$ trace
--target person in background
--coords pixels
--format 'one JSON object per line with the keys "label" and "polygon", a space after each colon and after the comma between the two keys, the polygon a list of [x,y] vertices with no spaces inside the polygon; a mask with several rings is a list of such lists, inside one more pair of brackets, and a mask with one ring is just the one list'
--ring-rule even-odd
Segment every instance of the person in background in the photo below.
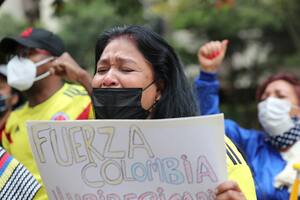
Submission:
{"label": "person in background", "polygon": [[[10,155],[0,146],[0,199],[25,199],[29,200],[34,199],[38,199],[40,196],[36,195],[41,186],[38,182],[28,170],[18,161]],[[7,70],[6,65],[0,65],[0,128],[2,133],[9,115],[12,110],[23,102],[20,93],[11,87],[7,83]]]}
{"label": "person in background", "polygon": [[[90,84],[91,78],[89,74],[79,66],[65,50],[63,41],[56,35],[51,32],[44,29],[32,28],[28,28],[18,36],[14,37],[6,37],[1,40],[0,45],[0,52],[8,58],[7,69],[7,81],[10,86],[22,92],[28,100],[23,106],[11,112],[3,132],[3,146],[9,153],[23,164],[34,176],[42,185],[41,178],[32,154],[27,133],[26,124],[26,120],[76,120],[93,118],[93,112],[89,92],[91,91]],[[39,192],[40,199],[48,199],[44,187]],[[84,86],[72,84],[64,82],[63,77],[69,78],[70,80],[78,82]]]}
{"label": "person in background", "polygon": [[[92,82],[92,98],[96,119],[157,119],[187,117],[197,116],[197,108],[192,91],[184,74],[182,65],[179,60],[172,47],[156,33],[142,26],[126,26],[124,27],[116,27],[106,31],[99,38],[96,44],[95,57],[95,73]],[[219,200],[230,199],[234,200],[241,199],[256,200],[256,195],[251,173],[246,163],[232,142],[225,136],[227,152],[227,163],[229,180],[221,184],[217,187],[215,199]]]}
{"label": "person in background", "polygon": [[[5,125],[6,122],[11,111],[16,107],[21,104],[21,94],[17,91],[15,90],[7,84],[7,70],[6,65],[0,65],[0,134],[1,134],[4,129]],[[0,146],[2,146],[2,135],[0,135],[0,142]]]}
{"label": "person in background", "polygon": [[[276,200],[289,199],[289,188],[293,182],[296,174],[289,162],[296,162],[300,157],[300,125],[299,121],[300,113],[300,82],[295,76],[287,73],[279,73],[273,75],[268,78],[258,87],[256,97],[258,102],[258,119],[261,125],[264,130],[244,129],[235,122],[231,120],[225,120],[225,130],[226,134],[244,153],[247,160],[253,172],[256,184],[256,191],[258,199],[269,199]],[[195,81],[195,86],[201,111],[201,115],[206,115],[219,113],[219,82],[217,78],[217,74],[226,52],[228,41],[217,41],[209,42],[200,47],[198,53],[198,58],[201,70],[199,76]]]}

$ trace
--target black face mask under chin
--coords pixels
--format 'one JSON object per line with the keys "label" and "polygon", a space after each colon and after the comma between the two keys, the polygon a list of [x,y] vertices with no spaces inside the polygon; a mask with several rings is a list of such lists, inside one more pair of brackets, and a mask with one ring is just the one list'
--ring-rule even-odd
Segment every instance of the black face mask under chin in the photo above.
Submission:
{"label": "black face mask under chin", "polygon": [[150,110],[154,105],[148,110],[146,110],[142,107],[141,102],[142,92],[149,87],[152,83],[143,90],[142,88],[94,88],[92,92],[92,100],[96,119],[145,119],[150,115]]}

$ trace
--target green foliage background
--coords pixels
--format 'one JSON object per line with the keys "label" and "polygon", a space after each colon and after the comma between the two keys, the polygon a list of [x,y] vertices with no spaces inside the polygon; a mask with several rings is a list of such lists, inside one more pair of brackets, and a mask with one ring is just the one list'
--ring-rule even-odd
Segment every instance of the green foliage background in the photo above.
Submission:
{"label": "green foliage background", "polygon": [[124,10],[124,1],[110,1],[106,0],[88,1],[79,1],[74,0],[73,3],[66,3],[65,7],[60,16],[63,28],[61,32],[61,35],[66,43],[68,49],[81,65],[87,68],[91,72],[93,72],[95,63],[94,58],[94,48],[97,37],[105,30],[113,26],[135,23],[142,24],[143,22],[141,5],[136,1],[128,0],[127,2],[130,6]]}

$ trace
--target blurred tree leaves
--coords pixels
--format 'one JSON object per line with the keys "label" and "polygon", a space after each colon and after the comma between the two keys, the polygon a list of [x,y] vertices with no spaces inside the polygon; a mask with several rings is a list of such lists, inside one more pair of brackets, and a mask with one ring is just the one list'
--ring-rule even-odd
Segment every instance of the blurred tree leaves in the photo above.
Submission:
{"label": "blurred tree leaves", "polygon": [[[294,69],[300,62],[300,25],[298,21],[300,17],[300,1],[296,0],[198,0],[178,0],[174,1],[170,0],[160,1],[154,0],[150,0],[152,12],[162,15],[169,25],[170,29],[172,33],[182,29],[188,31],[193,35],[194,43],[201,44],[209,40],[221,40],[225,38],[230,39],[230,44],[227,55],[227,68],[224,76],[230,87],[235,87],[234,82],[242,76],[247,74],[251,79],[249,86],[253,87],[257,84],[259,77],[263,75],[280,69],[284,66],[289,69]],[[234,66],[237,62],[233,62],[234,54],[239,53],[244,54],[253,44],[260,46],[257,51],[267,50],[268,55],[264,61],[258,61],[254,60],[250,67]],[[184,61],[188,64],[196,62],[196,51],[190,51],[178,46],[178,41],[174,41],[174,45],[179,49]]]}
{"label": "blurred tree leaves", "polygon": [[[0,40],[4,37],[9,36],[13,36],[22,31],[26,26],[26,22],[17,20],[10,15],[8,14],[2,14],[0,18],[0,27],[4,27],[2,28],[0,28]],[[5,56],[0,53],[0,64],[3,64],[7,62]]]}
{"label": "blurred tree leaves", "polygon": [[14,34],[18,33],[23,30],[26,26],[26,22],[24,21],[19,21],[12,17],[11,15],[7,14],[2,14],[0,18],[0,27],[3,27],[0,30],[0,39],[8,35],[16,35]]}
{"label": "blurred tree leaves", "polygon": [[[169,31],[172,35],[180,30],[188,31],[193,37],[193,44],[202,44],[210,40],[221,40],[225,38],[230,40],[230,43],[223,68],[221,68],[222,94],[223,106],[230,117],[237,119],[244,125],[251,127],[253,122],[247,117],[243,117],[245,113],[253,119],[255,110],[253,105],[255,102],[255,88],[260,81],[270,73],[281,70],[290,71],[296,74],[300,77],[300,71],[298,65],[300,65],[300,24],[298,19],[300,19],[300,0],[175,0],[177,1],[169,0],[162,1],[150,0],[152,12],[162,15],[169,25]],[[189,50],[182,46],[178,41],[174,40],[172,45],[177,47],[186,65],[187,64],[197,63],[196,50]],[[252,57],[252,62],[249,61],[249,57]],[[241,97],[243,93],[245,98]]]}
{"label": "blurred tree leaves", "polygon": [[[188,30],[200,38],[204,36],[209,40],[219,40],[225,38],[231,39],[231,49],[238,51],[246,47],[247,40],[255,40],[263,44],[272,43],[272,55],[278,58],[265,63],[278,66],[286,63],[290,64],[296,59],[288,59],[289,56],[296,53],[300,50],[300,24],[298,20],[300,17],[300,2],[297,0],[211,0],[184,0],[170,1],[172,0],[158,1],[152,0],[152,7],[153,12],[160,14],[168,21],[172,30],[184,29]],[[259,30],[260,35],[251,35],[252,30]]]}
{"label": "blurred tree leaves", "polygon": [[93,72],[95,63],[94,58],[94,51],[96,40],[100,34],[106,29],[116,25],[121,25],[135,23],[142,23],[144,22],[142,14],[142,5],[137,1],[130,0],[122,1],[99,0],[95,1],[88,0],[84,1],[76,0],[71,0],[65,3],[63,11],[60,12],[60,16],[62,23],[62,28],[61,35],[67,45],[67,48],[80,64],[86,68],[91,72]]}

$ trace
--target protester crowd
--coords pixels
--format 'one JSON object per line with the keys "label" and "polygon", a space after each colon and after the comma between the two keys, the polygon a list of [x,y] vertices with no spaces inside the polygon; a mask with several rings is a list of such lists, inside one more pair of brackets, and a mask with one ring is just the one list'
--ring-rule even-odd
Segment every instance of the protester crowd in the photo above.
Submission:
{"label": "protester crowd", "polygon": [[[3,64],[0,69],[0,87],[1,141],[2,145],[0,159],[0,195],[8,195],[6,199],[47,199],[47,195],[30,147],[26,124],[27,120],[72,120],[95,119],[157,119],[189,117],[219,113],[219,83],[217,74],[224,58],[228,44],[228,40],[208,42],[199,48],[198,56],[200,67],[200,75],[195,81],[196,95],[189,84],[183,70],[183,66],[173,48],[159,35],[147,28],[135,25],[111,28],[100,35],[95,45],[95,72],[92,77],[82,68],[76,62],[65,49],[64,43],[59,36],[46,29],[28,28],[17,36],[3,38],[0,43],[0,51],[4,56]],[[225,120],[225,146],[227,151],[226,158],[228,180],[222,183],[216,188],[215,199],[251,199],[288,199],[296,173],[292,166],[295,162],[299,162],[300,143],[298,141],[300,137],[300,83],[296,77],[290,74],[282,73],[274,75],[267,79],[257,90],[258,112],[258,118],[264,131],[244,129],[232,120]],[[23,173],[33,181],[27,182],[28,186],[22,186],[24,181],[15,179]],[[10,173],[9,167],[18,167],[24,169]],[[12,163],[8,165],[2,165],[9,157]],[[22,103],[23,95],[27,100],[20,106],[16,106]],[[12,185],[12,181],[20,186]],[[27,197],[21,196],[26,193]]]}

